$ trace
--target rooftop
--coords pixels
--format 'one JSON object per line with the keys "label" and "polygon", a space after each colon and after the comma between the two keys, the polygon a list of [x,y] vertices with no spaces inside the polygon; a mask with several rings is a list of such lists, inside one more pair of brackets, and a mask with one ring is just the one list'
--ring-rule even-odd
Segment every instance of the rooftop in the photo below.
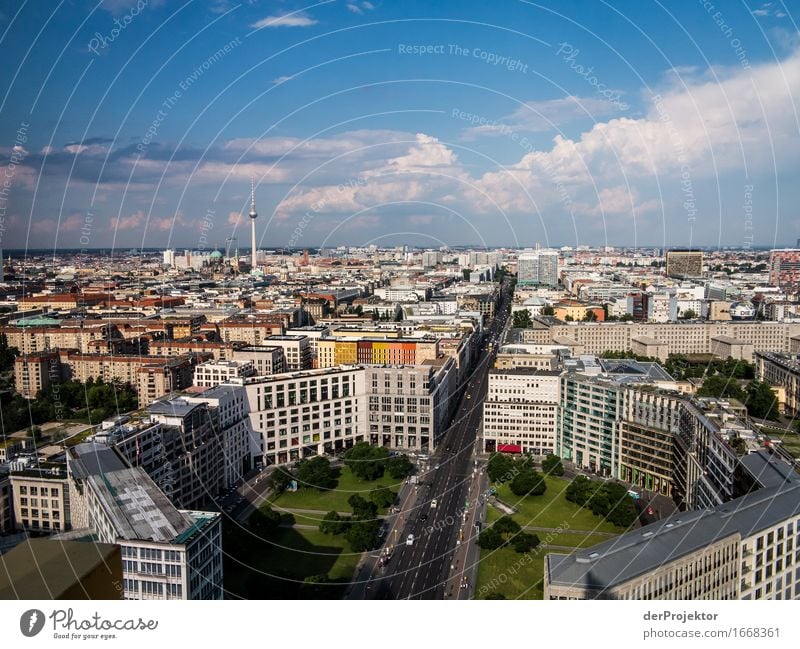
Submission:
{"label": "rooftop", "polygon": [[104,543],[71,541],[60,541],[30,538],[26,540],[4,555],[0,556],[0,562],[3,568],[0,572],[0,599],[57,599],[65,597],[74,598],[80,597],[81,592],[88,598],[95,594],[84,590],[76,584],[83,578],[98,569],[107,571],[111,577],[113,562],[118,560],[118,546]]}
{"label": "rooftop", "polygon": [[612,588],[735,534],[744,539],[790,518],[800,515],[800,480],[793,478],[779,486],[762,489],[733,500],[714,509],[679,513],[613,539],[569,555],[548,554],[545,559],[545,569],[553,585],[573,586],[596,590],[600,596],[603,590]]}

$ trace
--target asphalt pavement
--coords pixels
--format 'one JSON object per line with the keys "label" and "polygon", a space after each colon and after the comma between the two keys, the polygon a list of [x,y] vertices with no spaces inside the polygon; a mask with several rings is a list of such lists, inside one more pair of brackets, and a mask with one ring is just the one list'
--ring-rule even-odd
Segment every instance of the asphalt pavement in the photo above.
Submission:
{"label": "asphalt pavement", "polygon": [[[485,350],[462,390],[458,405],[449,428],[438,443],[436,450],[421,468],[418,476],[423,484],[406,492],[401,503],[401,510],[392,522],[383,546],[375,551],[364,561],[348,594],[347,598],[407,599],[429,599],[462,598],[468,595],[474,583],[474,562],[469,556],[470,551],[474,556],[475,520],[483,517],[479,497],[484,471],[481,463],[476,467],[478,437],[489,372],[493,366],[497,345],[490,350]],[[505,283],[495,319],[487,328],[483,347],[501,334],[507,323],[510,298],[508,287]],[[379,557],[386,550],[391,558],[381,567]],[[461,589],[465,575],[470,587]]]}

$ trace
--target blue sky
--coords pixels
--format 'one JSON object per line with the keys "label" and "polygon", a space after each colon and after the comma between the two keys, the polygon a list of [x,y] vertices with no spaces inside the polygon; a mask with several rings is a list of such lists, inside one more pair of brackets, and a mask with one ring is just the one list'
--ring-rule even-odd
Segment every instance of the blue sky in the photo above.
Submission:
{"label": "blue sky", "polygon": [[654,245],[765,246],[793,244],[800,235],[800,108],[800,61],[797,2],[584,2],[337,0],[319,3],[144,0],[71,1],[48,3],[0,1],[0,45],[5,63],[0,69],[0,181],[0,243],[4,248],[198,246],[202,237],[221,248],[232,235],[246,248],[249,183],[256,176],[260,246],[377,245]]}

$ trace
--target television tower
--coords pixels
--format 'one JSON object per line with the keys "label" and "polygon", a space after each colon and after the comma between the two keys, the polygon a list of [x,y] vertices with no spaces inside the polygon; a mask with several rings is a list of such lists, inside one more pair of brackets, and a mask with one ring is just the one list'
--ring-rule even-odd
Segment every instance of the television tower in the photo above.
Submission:
{"label": "television tower", "polygon": [[251,225],[251,243],[252,247],[251,266],[252,271],[255,271],[257,267],[257,255],[256,232],[256,219],[258,215],[255,206],[254,183],[254,177],[251,177],[251,205],[249,214]]}

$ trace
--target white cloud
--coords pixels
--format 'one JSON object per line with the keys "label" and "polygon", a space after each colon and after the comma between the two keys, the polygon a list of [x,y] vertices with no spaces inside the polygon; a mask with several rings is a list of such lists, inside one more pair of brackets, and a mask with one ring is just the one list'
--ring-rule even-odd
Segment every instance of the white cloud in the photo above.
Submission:
{"label": "white cloud", "polygon": [[284,14],[269,16],[257,21],[250,26],[254,29],[284,27],[305,27],[315,25],[318,21],[301,11]]}
{"label": "white cloud", "polygon": [[621,112],[621,105],[605,99],[588,97],[567,96],[559,99],[526,102],[511,114],[496,121],[498,122],[469,128],[465,132],[465,137],[472,138],[482,135],[507,135],[509,131],[516,132],[546,132],[555,130],[562,125],[582,119],[590,119],[594,121],[601,117],[605,117]]}

